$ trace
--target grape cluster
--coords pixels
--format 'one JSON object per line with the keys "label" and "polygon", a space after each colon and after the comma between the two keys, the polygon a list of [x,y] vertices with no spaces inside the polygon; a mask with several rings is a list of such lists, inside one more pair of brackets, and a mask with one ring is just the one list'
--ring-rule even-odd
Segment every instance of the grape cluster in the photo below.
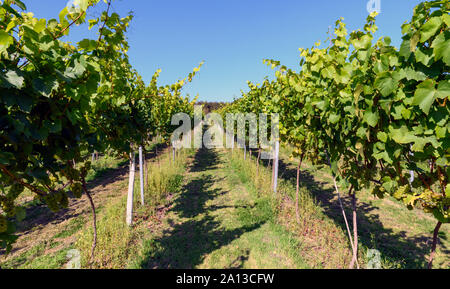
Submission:
{"label": "grape cluster", "polygon": [[81,198],[83,190],[82,184],[78,182],[77,183],[73,183],[70,188],[70,189],[75,196],[77,198]]}
{"label": "grape cluster", "polygon": [[0,196],[0,204],[3,211],[8,217],[14,217],[15,215],[15,209],[14,200],[10,198],[4,196]]}
{"label": "grape cluster", "polygon": [[437,207],[439,203],[445,204],[444,200],[444,196],[441,195],[428,189],[426,189],[421,196],[423,200],[424,204],[422,205],[425,207],[433,208]]}
{"label": "grape cluster", "polygon": [[80,172],[72,167],[69,166],[62,170],[63,175],[65,175],[69,180],[74,181],[80,181],[81,175],[80,177]]}
{"label": "grape cluster", "polygon": [[393,197],[400,201],[409,193],[411,192],[411,188],[409,184],[406,185],[398,187],[397,191],[393,194]]}
{"label": "grape cluster", "polygon": [[9,192],[8,197],[12,199],[16,199],[24,190],[25,189],[23,185],[18,183],[15,183],[9,187]]}
{"label": "grape cluster", "polygon": [[44,200],[47,205],[52,212],[57,212],[61,210],[62,209],[67,208],[69,204],[69,200],[67,194],[64,192],[55,192],[49,194],[44,197]]}
{"label": "grape cluster", "polygon": [[44,197],[44,200],[47,205],[51,211],[56,212],[60,211],[59,210],[59,206],[58,206],[56,198],[54,194],[48,194],[48,195]]}

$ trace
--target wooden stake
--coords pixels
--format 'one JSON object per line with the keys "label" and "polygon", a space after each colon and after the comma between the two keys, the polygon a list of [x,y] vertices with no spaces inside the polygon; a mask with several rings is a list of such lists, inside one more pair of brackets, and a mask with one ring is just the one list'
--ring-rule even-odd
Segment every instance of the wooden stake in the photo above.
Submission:
{"label": "wooden stake", "polygon": [[139,160],[140,178],[140,190],[141,200],[141,204],[143,207],[145,203],[144,200],[144,179],[143,156],[143,149],[141,145],[139,148]]}
{"label": "wooden stake", "polygon": [[129,180],[129,184],[127,200],[127,210],[126,221],[127,225],[131,226],[133,222],[133,211],[134,191],[135,170],[135,153],[133,152],[131,153],[130,154],[130,165]]}
{"label": "wooden stake", "polygon": [[278,140],[275,145],[275,151],[274,168],[274,188],[273,186],[274,193],[277,193],[278,185],[278,179],[279,161],[279,156],[280,144]]}
{"label": "wooden stake", "polygon": [[300,172],[303,159],[304,155],[302,155],[299,162],[297,170],[297,176],[296,193],[296,215],[297,223],[300,223],[299,204],[299,198],[300,180]]}

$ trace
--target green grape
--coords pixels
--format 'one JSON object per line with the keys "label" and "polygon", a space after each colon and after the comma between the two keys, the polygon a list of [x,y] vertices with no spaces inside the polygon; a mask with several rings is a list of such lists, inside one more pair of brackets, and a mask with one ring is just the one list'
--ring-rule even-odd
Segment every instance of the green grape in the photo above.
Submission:
{"label": "green grape", "polygon": [[405,196],[407,194],[410,192],[410,185],[408,184],[409,185],[400,186],[397,190],[392,196],[398,200],[402,200]]}
{"label": "green grape", "polygon": [[70,188],[72,192],[75,196],[76,198],[80,198],[82,197],[83,189],[83,188],[81,183],[76,183],[72,184],[71,188]]}
{"label": "green grape", "polygon": [[4,197],[0,199],[2,209],[8,217],[14,217],[15,215],[15,207],[14,200]]}
{"label": "green grape", "polygon": [[52,174],[49,178],[50,182],[53,183],[57,182],[58,181],[57,177],[56,177],[53,175]]}
{"label": "green grape", "polygon": [[18,183],[14,183],[9,189],[9,192],[8,197],[12,199],[16,199],[24,190],[25,189],[23,185]]}
{"label": "green grape", "polygon": [[91,168],[91,161],[87,161],[89,162],[86,162],[85,167],[88,172]]}
{"label": "green grape", "polygon": [[69,205],[69,200],[67,194],[64,192],[60,192],[59,195],[60,196],[58,202],[60,206],[60,208],[62,208],[66,209]]}
{"label": "green grape", "polygon": [[54,195],[56,194],[48,194],[48,195],[44,197],[44,200],[47,205],[52,212],[58,212],[60,208],[59,208],[56,196]]}

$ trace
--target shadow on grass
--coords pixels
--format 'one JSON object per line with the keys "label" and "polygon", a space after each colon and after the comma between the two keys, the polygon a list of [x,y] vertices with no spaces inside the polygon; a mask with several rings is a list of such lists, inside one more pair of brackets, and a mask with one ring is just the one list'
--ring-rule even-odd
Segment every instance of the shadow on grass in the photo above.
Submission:
{"label": "shadow on grass", "polygon": [[[428,260],[426,256],[430,253],[431,245],[432,232],[423,232],[423,236],[408,236],[406,231],[394,232],[392,229],[384,227],[379,214],[375,212],[378,208],[365,203],[359,202],[357,210],[358,216],[358,224],[359,242],[365,247],[379,250],[382,256],[390,262],[400,264],[401,268],[413,269],[426,268]],[[306,171],[301,171],[300,177],[301,185],[307,188],[319,203],[323,210],[326,216],[330,218],[346,233],[346,228],[336,194],[334,189],[328,189],[329,183],[316,181],[313,175]],[[295,165],[286,163],[280,159],[279,168],[279,174],[281,178],[289,182],[294,186],[296,185],[297,170]],[[346,209],[348,219],[351,215],[351,201],[349,197],[343,193],[343,202]],[[450,250],[441,241],[439,245],[444,254],[450,254]],[[441,240],[447,240],[447,234],[441,230],[439,235]],[[269,161],[264,160],[260,163],[268,168]],[[352,225],[351,218],[349,220],[351,227]]]}
{"label": "shadow on grass", "polygon": [[[29,231],[37,227],[43,227],[49,224],[58,224],[70,219],[78,217],[83,213],[81,210],[77,209],[85,197],[83,195],[82,199],[78,199],[69,193],[69,197],[70,203],[68,208],[55,213],[50,210],[45,204],[38,200],[34,200],[27,203],[24,206],[26,210],[26,217],[19,225],[17,229],[17,233],[25,234]],[[128,160],[125,160],[118,163],[118,168],[104,168],[95,170],[87,186],[93,196],[96,193],[94,189],[107,187],[109,185],[123,179],[129,171]],[[167,147],[167,144],[155,144],[150,147],[149,151],[146,152],[146,160],[151,160],[157,157],[156,151],[160,156]]]}
{"label": "shadow on grass", "polygon": [[[201,174],[198,178],[191,181],[184,186],[181,193],[175,201],[172,210],[185,220],[178,224],[170,220],[170,228],[166,230],[161,238],[146,242],[147,254],[140,264],[140,268],[166,268],[191,269],[202,263],[204,256],[230,243],[245,233],[258,229],[265,222],[258,222],[250,224],[231,230],[224,229],[222,224],[210,214],[222,206],[213,206],[207,207],[207,202],[228,192],[219,189],[213,188],[213,184],[222,180],[212,174]],[[216,151],[212,150],[202,149],[196,153],[194,161],[190,168],[190,172],[204,172],[218,168],[219,158]],[[241,268],[248,257],[249,251],[231,263],[232,268]]]}

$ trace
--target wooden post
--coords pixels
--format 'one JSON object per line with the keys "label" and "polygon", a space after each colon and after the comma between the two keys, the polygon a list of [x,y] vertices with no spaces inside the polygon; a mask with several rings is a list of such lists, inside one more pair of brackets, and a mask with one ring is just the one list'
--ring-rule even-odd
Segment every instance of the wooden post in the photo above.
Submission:
{"label": "wooden post", "polygon": [[[332,176],[336,193],[337,193],[338,199],[342,214],[343,214],[344,220],[349,238],[352,249],[353,253],[355,249],[355,244],[354,244],[348,221],[347,218],[344,208],[340,192],[337,184],[336,177],[333,171],[330,157],[327,150],[325,150],[329,166]],[[351,195],[353,191],[353,185],[350,185],[349,195]],[[357,258],[355,261],[357,265],[358,270],[359,268],[359,264]],[[353,262],[353,257],[352,260]]]}
{"label": "wooden post", "polygon": [[257,161],[256,174],[256,182],[259,189],[259,168],[260,164],[261,152],[261,148],[259,148],[258,153]]}
{"label": "wooden post", "polygon": [[275,151],[274,168],[274,185],[273,189],[275,193],[277,193],[278,181],[279,160],[279,153],[280,145],[279,141],[276,141],[275,146]]}
{"label": "wooden post", "polygon": [[145,203],[144,200],[144,178],[143,153],[143,148],[141,145],[139,148],[139,160],[140,178],[140,185],[141,203],[143,207]]}
{"label": "wooden post", "polygon": [[135,170],[135,153],[131,151],[130,156],[130,165],[129,180],[129,184],[127,202],[127,208],[126,223],[130,226],[132,225],[133,219],[133,210],[134,190]]}
{"label": "wooden post", "polygon": [[[412,184],[413,183],[415,179],[414,170],[411,170],[410,173],[410,179],[409,181],[411,186]],[[409,152],[410,156],[414,156],[414,153],[410,152],[410,154]],[[409,146],[412,148],[412,145]]]}

